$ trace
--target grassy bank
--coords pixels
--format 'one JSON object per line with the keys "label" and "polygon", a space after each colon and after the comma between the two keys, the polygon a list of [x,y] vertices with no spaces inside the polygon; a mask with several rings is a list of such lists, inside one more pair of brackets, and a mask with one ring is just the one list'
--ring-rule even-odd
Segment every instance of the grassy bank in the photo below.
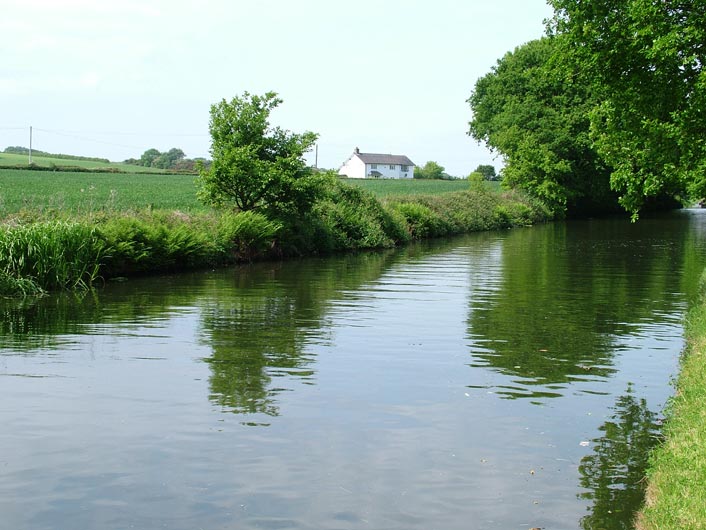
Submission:
{"label": "grassy bank", "polygon": [[[45,190],[33,201],[5,203],[0,230],[0,293],[27,294],[44,290],[82,288],[98,284],[114,277],[211,267],[246,261],[392,247],[417,239],[528,225],[547,220],[548,214],[541,205],[520,194],[492,191],[484,187],[468,190],[433,194],[393,195],[380,199],[358,186],[351,186],[336,179],[328,180],[312,209],[305,212],[269,212],[268,217],[261,213],[214,211],[195,202],[193,179],[181,176],[110,176],[61,173],[49,179],[14,183],[26,193]],[[47,197],[55,197],[62,192],[64,203],[47,201]],[[84,188],[87,178],[96,183]]]}
{"label": "grassy bank", "polygon": [[668,407],[666,424],[664,429],[665,441],[651,456],[645,507],[639,515],[636,526],[638,530],[686,530],[706,529],[706,434],[706,272],[702,278],[699,302],[688,313],[686,324],[687,347],[683,355],[681,369],[676,385],[675,394]]}

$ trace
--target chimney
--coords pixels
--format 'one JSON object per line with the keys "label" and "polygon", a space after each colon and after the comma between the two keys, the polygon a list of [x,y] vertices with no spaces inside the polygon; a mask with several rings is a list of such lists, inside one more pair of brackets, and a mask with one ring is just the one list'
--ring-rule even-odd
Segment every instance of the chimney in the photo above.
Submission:
{"label": "chimney", "polygon": [[356,154],[359,154],[360,152],[359,148],[357,146],[354,150],[355,155]]}

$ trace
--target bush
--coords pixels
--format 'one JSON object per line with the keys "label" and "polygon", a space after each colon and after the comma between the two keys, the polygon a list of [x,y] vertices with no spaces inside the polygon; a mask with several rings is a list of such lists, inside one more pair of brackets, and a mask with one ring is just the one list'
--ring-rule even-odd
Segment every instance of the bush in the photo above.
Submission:
{"label": "bush", "polygon": [[262,214],[251,211],[236,213],[225,213],[220,217],[217,232],[217,246],[220,256],[230,256],[229,262],[235,261],[250,260],[260,257],[274,247],[276,239],[282,228],[282,224],[276,221],[272,221]]}
{"label": "bush", "polygon": [[318,251],[337,251],[347,249],[358,249],[391,247],[410,239],[400,217],[394,215],[387,209],[371,194],[363,189],[334,180],[330,182],[320,201],[315,204],[313,212],[321,241],[318,247]]}
{"label": "bush", "polygon": [[434,212],[427,206],[417,203],[405,202],[392,205],[393,209],[401,213],[405,220],[412,239],[420,239],[444,235],[449,232],[449,228],[441,219],[439,215]]}
{"label": "bush", "polygon": [[181,217],[176,214],[150,213],[139,216],[109,218],[99,225],[99,231],[106,245],[105,271],[107,276],[123,275],[129,273],[137,273],[182,270],[211,264],[215,260],[216,250],[208,223],[190,223],[188,217]]}

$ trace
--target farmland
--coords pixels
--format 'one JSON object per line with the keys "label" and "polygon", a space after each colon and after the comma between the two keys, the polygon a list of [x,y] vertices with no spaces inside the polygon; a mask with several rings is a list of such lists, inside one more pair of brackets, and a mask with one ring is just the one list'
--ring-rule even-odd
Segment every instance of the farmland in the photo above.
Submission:
{"label": "farmland", "polygon": [[[195,176],[178,174],[104,173],[37,171],[0,169],[0,219],[24,210],[44,214],[59,212],[71,214],[83,214],[98,211],[136,211],[145,209],[176,210],[187,212],[205,211],[210,210],[196,199]],[[345,179],[346,183],[362,187],[382,199],[403,195],[438,194],[468,189],[468,182],[464,180],[452,181],[418,180],[403,181],[393,180],[367,180]],[[2,154],[3,159],[8,156],[19,156]]]}
{"label": "farmland", "polygon": [[[468,181],[464,179],[454,180],[419,180],[413,179],[409,180],[379,179],[343,179],[346,183],[362,187],[380,198],[384,198],[392,196],[409,195],[428,194],[435,195],[441,193],[466,190],[469,186]],[[489,185],[495,185],[490,182]]]}
{"label": "farmland", "polygon": [[[59,166],[57,167],[66,166],[78,167],[88,169],[100,169],[111,168],[126,172],[162,172],[160,169],[127,164],[120,162],[112,162],[106,163],[101,161],[64,158],[58,158],[47,156],[38,156],[32,155],[32,163],[37,166],[44,167]],[[28,156],[24,154],[20,154],[0,152],[0,166],[22,166],[28,164]]]}
{"label": "farmland", "polygon": [[175,175],[126,173],[122,174],[70,172],[50,172],[26,170],[0,170],[0,217],[5,217],[23,210],[41,213],[61,212],[71,214],[81,214],[99,211],[131,211],[147,209],[194,211],[208,209],[196,200],[194,175]]}

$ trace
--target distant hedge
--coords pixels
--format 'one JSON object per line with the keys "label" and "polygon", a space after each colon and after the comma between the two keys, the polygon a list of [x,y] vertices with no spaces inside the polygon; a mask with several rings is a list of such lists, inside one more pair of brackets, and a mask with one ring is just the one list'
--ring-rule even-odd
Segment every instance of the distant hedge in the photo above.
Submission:
{"label": "distant hedge", "polygon": [[[110,160],[104,158],[92,157],[88,157],[76,155],[56,154],[33,149],[32,154],[36,156],[50,157],[53,158],[70,160],[91,161],[105,163],[110,163]],[[19,154],[28,155],[30,151],[28,148],[20,146],[9,146],[2,152],[9,154]]]}

